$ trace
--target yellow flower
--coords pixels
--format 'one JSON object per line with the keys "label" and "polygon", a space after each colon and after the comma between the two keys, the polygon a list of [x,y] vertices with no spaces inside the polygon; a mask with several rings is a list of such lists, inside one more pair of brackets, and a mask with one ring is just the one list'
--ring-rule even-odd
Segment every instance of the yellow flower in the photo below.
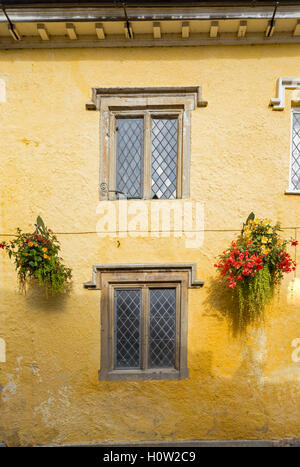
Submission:
{"label": "yellow flower", "polygon": [[268,242],[268,238],[264,236],[263,236],[261,240],[262,243],[267,243]]}
{"label": "yellow flower", "polygon": [[44,258],[49,259],[50,257],[48,255],[44,254],[43,256]]}
{"label": "yellow flower", "polygon": [[253,222],[253,220],[251,219],[249,219],[248,224],[250,224],[250,226]]}
{"label": "yellow flower", "polygon": [[47,251],[47,248],[42,248],[42,251],[45,252]]}
{"label": "yellow flower", "polygon": [[258,218],[255,218],[254,221],[255,224],[258,224],[262,221]]}
{"label": "yellow flower", "polygon": [[271,228],[269,228],[266,233],[268,234],[272,234],[273,233],[273,229]]}

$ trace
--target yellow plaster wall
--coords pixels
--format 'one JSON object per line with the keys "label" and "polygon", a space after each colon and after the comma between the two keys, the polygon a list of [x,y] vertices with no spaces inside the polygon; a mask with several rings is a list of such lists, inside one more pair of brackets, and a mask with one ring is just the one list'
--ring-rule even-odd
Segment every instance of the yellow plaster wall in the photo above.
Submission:
{"label": "yellow plaster wall", "polygon": [[[60,235],[64,260],[73,269],[74,281],[71,296],[46,300],[34,289],[24,297],[18,293],[14,267],[2,251],[0,266],[0,336],[6,342],[6,362],[0,361],[0,440],[12,445],[204,439],[267,439],[300,436],[300,362],[292,358],[292,341],[300,336],[300,301],[296,289],[292,297],[287,293],[292,275],[284,281],[280,300],[268,311],[265,324],[238,339],[230,335],[226,319],[211,304],[208,295],[211,280],[215,277],[214,258],[231,240],[233,233],[206,232],[202,248],[186,249],[184,239],[164,238],[99,238],[96,234]],[[268,106],[270,98],[275,96],[275,83],[278,76],[298,77],[300,73],[300,45],[122,49],[25,50],[0,52],[0,79],[5,82],[5,92],[0,100],[0,172],[1,210],[0,233],[12,233],[17,226],[30,231],[38,213],[55,232],[95,231],[97,222],[99,155],[99,112],[86,112],[85,103],[90,99],[91,87],[138,86],[176,86],[201,85],[209,107],[196,109],[192,114],[191,177],[191,199],[204,203],[205,229],[237,229],[252,210],[259,216],[278,220],[285,226],[300,226],[300,197],[284,195],[288,184],[290,132],[291,91],[287,91],[286,109],[282,112],[272,111]],[[117,382],[98,382],[97,375],[100,364],[100,292],[83,289],[82,283],[91,279],[92,265],[96,263],[157,263],[162,262],[197,262],[197,275],[207,283],[203,289],[189,291],[188,379],[179,381]],[[284,232],[287,237],[295,234],[292,230]]]}

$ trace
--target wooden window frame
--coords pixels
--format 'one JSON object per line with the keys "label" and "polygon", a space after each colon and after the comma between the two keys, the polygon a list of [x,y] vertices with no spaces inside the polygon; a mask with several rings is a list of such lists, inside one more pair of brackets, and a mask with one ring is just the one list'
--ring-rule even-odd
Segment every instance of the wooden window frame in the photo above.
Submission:
{"label": "wooden window frame", "polygon": [[[116,132],[116,122],[118,118],[130,118],[138,117],[143,118],[144,123],[143,148],[143,170],[142,195],[140,199],[153,199],[151,186],[152,176],[152,120],[156,118],[177,119],[177,161],[176,165],[177,169],[176,178],[176,199],[182,199],[182,168],[183,162],[182,158],[183,148],[183,109],[171,110],[152,108],[154,109],[136,109],[132,108],[131,110],[116,110],[110,112],[110,120],[109,124],[110,132],[110,149],[108,185],[109,187],[108,200],[117,200],[116,188],[116,141],[117,137]],[[160,198],[164,200],[169,198]]]}
{"label": "wooden window frame", "polygon": [[[101,368],[99,372],[99,380],[127,380],[178,379],[187,378],[189,373],[187,366],[187,302],[188,274],[185,272],[174,272],[153,272],[123,273],[119,272],[113,273],[102,273],[101,314]],[[122,288],[128,289],[133,288],[142,288],[142,335],[141,339],[142,351],[142,369],[114,369],[114,290]],[[151,288],[176,288],[176,326],[175,349],[175,368],[148,368],[148,350],[149,346],[148,331],[149,301],[147,304],[147,297]]]}

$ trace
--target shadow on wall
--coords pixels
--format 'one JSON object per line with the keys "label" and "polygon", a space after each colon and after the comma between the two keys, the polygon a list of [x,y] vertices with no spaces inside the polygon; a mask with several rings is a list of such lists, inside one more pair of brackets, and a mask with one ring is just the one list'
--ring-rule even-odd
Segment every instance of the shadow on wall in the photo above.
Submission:
{"label": "shadow on wall", "polygon": [[72,285],[68,291],[64,293],[51,296],[53,295],[46,296],[45,291],[43,287],[36,284],[35,285],[31,284],[26,293],[26,299],[27,305],[30,309],[43,311],[50,312],[61,312],[65,311],[67,304],[68,298],[70,297]]}
{"label": "shadow on wall", "polygon": [[[213,369],[212,352],[203,352],[199,361],[201,368],[197,371],[199,379],[206,386],[201,388],[193,409],[197,411],[197,404],[201,398],[209,399],[207,414],[213,419],[204,434],[205,438],[212,439],[228,439],[232,438],[249,439],[275,439],[289,437],[299,438],[300,434],[300,424],[299,411],[300,407],[299,384],[295,376],[288,381],[280,383],[282,378],[279,376],[273,379],[264,376],[263,368],[264,364],[257,359],[256,352],[248,346],[244,350],[244,357],[233,375],[227,378],[217,378]],[[192,378],[196,376],[192,371]],[[205,379],[203,371],[207,374]]]}
{"label": "shadow on wall", "polygon": [[206,314],[214,313],[214,314],[218,313],[227,320],[230,331],[233,337],[245,334],[249,326],[259,324],[252,321],[254,320],[249,315],[244,316],[242,320],[239,314],[237,303],[232,294],[232,291],[227,288],[216,279],[211,278],[207,283],[206,288],[207,295],[204,304],[208,311]]}
{"label": "shadow on wall", "polygon": [[245,334],[250,326],[257,328],[261,327],[264,321],[264,317],[262,314],[260,317],[246,312],[240,317],[237,297],[232,294],[233,291],[223,285],[225,284],[219,283],[219,279],[211,278],[207,283],[206,287],[207,295],[206,299],[204,300],[204,304],[208,311],[206,314],[214,313],[214,314],[218,313],[227,320],[230,332],[234,338]]}

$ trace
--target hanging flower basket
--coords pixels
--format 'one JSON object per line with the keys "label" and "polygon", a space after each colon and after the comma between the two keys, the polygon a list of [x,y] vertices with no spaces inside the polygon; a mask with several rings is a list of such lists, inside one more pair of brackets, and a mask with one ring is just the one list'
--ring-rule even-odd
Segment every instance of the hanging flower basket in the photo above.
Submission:
{"label": "hanging flower basket", "polygon": [[0,243],[0,248],[5,249],[10,258],[14,257],[19,282],[20,290],[25,293],[27,284],[32,280],[36,281],[45,288],[46,296],[53,295],[66,291],[70,283],[71,277],[71,269],[66,267],[62,262],[62,258],[59,255],[60,246],[57,238],[50,229],[45,226],[40,216],[37,217],[36,230],[34,233],[23,233],[20,228],[17,228],[16,238],[9,242]]}
{"label": "hanging flower basket", "polygon": [[243,227],[236,241],[232,241],[231,246],[220,255],[218,261],[214,266],[218,269],[220,277],[219,282],[229,289],[233,300],[239,314],[238,319],[240,324],[254,322],[263,316],[265,306],[273,296],[275,289],[279,287],[284,274],[295,270],[296,265],[286,250],[288,244],[296,246],[298,242],[293,240],[282,240],[279,234],[280,230],[280,224],[272,225],[270,219],[257,219],[252,212]]}

